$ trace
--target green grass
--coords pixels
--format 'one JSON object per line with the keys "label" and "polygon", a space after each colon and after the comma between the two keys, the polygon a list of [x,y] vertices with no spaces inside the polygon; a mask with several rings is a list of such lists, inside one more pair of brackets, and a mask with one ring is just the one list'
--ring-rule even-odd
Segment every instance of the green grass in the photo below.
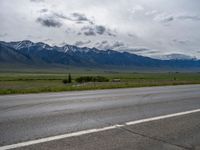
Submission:
{"label": "green grass", "polygon": [[[103,89],[119,88],[140,87],[153,86],[170,85],[193,84],[200,84],[200,73],[139,73],[129,72],[107,71],[98,70],[100,71],[83,70],[81,71],[76,70],[65,72],[36,72],[38,73],[32,72],[0,72],[0,94],[10,94],[29,93],[52,92],[67,91],[80,90]],[[93,82],[80,84],[75,82],[75,78],[79,77],[82,76],[103,76],[109,79],[109,82]],[[67,78],[69,72],[70,72],[72,76],[73,82],[72,84],[63,84],[62,80]],[[112,82],[113,79],[120,79],[120,82]]]}

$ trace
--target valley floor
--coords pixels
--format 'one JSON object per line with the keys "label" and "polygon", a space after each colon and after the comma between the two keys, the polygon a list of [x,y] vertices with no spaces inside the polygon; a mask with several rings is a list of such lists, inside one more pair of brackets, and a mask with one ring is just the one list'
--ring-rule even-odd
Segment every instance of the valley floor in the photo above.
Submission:
{"label": "valley floor", "polygon": [[[178,72],[172,73],[171,72],[165,73],[144,73],[128,72],[106,71],[93,71],[87,70],[79,71],[75,70],[69,71],[64,72],[5,72],[0,72],[0,94],[12,94],[33,93],[48,92],[69,91],[80,90],[103,89],[121,88],[138,87],[156,86],[167,85],[173,85],[194,84],[200,84],[200,73],[182,73]],[[81,76],[102,76],[108,78],[110,82],[99,82],[77,83],[75,81],[75,79]],[[63,80],[68,78],[68,73],[71,73],[72,79],[72,83],[68,84],[63,84]]]}

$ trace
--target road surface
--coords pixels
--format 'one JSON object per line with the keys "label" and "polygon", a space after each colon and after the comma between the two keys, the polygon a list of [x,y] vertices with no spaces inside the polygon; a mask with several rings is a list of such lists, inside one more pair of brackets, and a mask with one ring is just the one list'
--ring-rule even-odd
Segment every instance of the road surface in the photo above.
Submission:
{"label": "road surface", "polygon": [[[19,145],[12,147],[18,149],[79,149],[83,150],[104,149],[108,150],[113,149],[190,149],[200,149],[200,85],[183,85],[181,86],[149,87],[143,88],[116,89],[112,90],[104,90],[84,91],[37,94],[15,95],[0,96],[0,150],[10,147],[5,147],[18,143]],[[178,114],[179,112],[191,112],[179,115],[147,121],[143,121],[137,124],[127,124],[125,123],[152,118],[160,116],[165,116],[169,114]],[[71,133],[78,133],[77,137],[65,137],[44,142],[48,137],[53,138],[63,135],[71,135]],[[101,129],[97,132],[87,132],[91,129]],[[23,147],[23,143],[32,143],[27,146]],[[101,130],[106,127],[114,127],[107,130]],[[33,144],[35,140],[40,140],[37,144]],[[89,133],[82,135],[82,130]],[[190,111],[197,110],[195,113]]]}

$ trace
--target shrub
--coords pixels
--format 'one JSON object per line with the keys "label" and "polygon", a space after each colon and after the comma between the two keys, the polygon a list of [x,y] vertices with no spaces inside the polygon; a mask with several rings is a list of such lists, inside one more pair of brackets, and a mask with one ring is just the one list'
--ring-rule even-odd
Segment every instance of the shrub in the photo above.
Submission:
{"label": "shrub", "polygon": [[63,79],[62,81],[65,85],[66,83],[67,85],[68,81],[67,79]]}
{"label": "shrub", "polygon": [[100,76],[82,76],[78,78],[76,78],[76,82],[80,83],[89,82],[108,82],[109,81],[106,77]]}

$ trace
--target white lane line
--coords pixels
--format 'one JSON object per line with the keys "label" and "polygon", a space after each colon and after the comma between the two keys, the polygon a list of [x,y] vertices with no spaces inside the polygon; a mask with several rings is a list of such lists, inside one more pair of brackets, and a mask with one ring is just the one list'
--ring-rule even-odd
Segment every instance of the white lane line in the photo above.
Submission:
{"label": "white lane line", "polygon": [[182,112],[171,114],[159,116],[145,119],[133,121],[125,123],[127,125],[133,125],[147,122],[154,121],[162,119],[163,119],[179,116],[189,114],[197,112],[200,112],[200,109],[196,109],[194,110],[193,110]]}
{"label": "white lane line", "polygon": [[99,132],[109,130],[118,128],[123,127],[129,125],[134,125],[147,122],[154,121],[162,119],[174,117],[184,115],[193,113],[200,112],[200,109],[196,109],[194,110],[193,110],[182,112],[171,114],[159,116],[145,119],[138,120],[124,123],[125,124],[118,124],[106,127],[94,129],[85,130],[71,133],[64,134],[50,137],[43,138],[35,140],[23,142],[15,144],[9,145],[4,146],[0,147],[0,150],[6,150],[28,146],[36,144],[43,143],[51,141],[53,141],[66,138],[78,136],[87,134]]}

